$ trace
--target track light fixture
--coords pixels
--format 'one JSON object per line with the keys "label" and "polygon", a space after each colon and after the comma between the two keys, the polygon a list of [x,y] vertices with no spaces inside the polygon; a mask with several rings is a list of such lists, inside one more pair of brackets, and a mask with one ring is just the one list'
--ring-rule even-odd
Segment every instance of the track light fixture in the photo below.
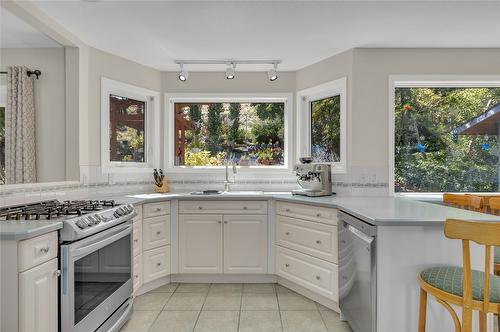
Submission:
{"label": "track light fixture", "polygon": [[183,82],[187,81],[189,74],[188,72],[183,69],[183,63],[180,63],[180,71],[178,75],[179,80]]}
{"label": "track light fixture", "polygon": [[277,63],[273,63],[273,68],[268,71],[268,79],[272,82],[278,79],[277,68],[278,64]]}
{"label": "track light fixture", "polygon": [[277,59],[271,60],[238,60],[234,59],[218,60],[189,60],[186,59],[182,60],[174,60],[174,63],[180,65],[180,71],[178,75],[179,80],[183,82],[187,81],[188,77],[188,72],[182,68],[184,64],[192,65],[226,65],[225,75],[226,79],[230,80],[235,78],[235,72],[237,64],[246,65],[273,65],[273,68],[268,71],[268,79],[272,82],[278,79],[277,67],[282,61]]}
{"label": "track light fixture", "polygon": [[226,79],[234,79],[235,77],[235,70],[236,64],[234,63],[227,63],[226,74]]}

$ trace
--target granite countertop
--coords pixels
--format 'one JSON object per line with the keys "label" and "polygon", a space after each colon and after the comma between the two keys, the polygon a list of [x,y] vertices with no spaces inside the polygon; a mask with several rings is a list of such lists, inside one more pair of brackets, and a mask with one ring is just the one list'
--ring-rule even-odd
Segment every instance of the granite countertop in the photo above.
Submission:
{"label": "granite countertop", "polygon": [[[418,226],[441,225],[448,218],[471,220],[500,222],[500,217],[492,215],[454,208],[431,202],[426,202],[415,199],[403,197],[379,197],[375,196],[363,197],[339,197],[335,196],[319,197],[309,197],[293,195],[289,193],[263,192],[239,192],[231,194],[211,195],[207,196],[199,195],[191,195],[187,193],[170,193],[164,194],[148,193],[140,194],[116,193],[91,194],[83,193],[79,196],[72,195],[71,199],[114,199],[120,203],[139,204],[170,200],[271,200],[284,201],[336,208],[377,226]],[[0,222],[0,239],[7,240],[16,240],[29,238],[62,228],[62,223],[57,221],[20,222],[14,221],[10,222]],[[65,199],[64,193],[59,199]]]}

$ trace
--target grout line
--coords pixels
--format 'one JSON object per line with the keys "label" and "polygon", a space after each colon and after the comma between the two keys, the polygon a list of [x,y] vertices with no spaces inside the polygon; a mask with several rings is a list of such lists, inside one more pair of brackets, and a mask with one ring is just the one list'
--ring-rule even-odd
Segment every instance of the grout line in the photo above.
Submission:
{"label": "grout line", "polygon": [[280,319],[281,327],[281,331],[284,331],[284,326],[282,317],[281,312],[280,304],[279,303],[278,290],[276,286],[279,285],[276,283],[272,286],[274,286],[275,293],[278,307],[278,311]]}
{"label": "grout line", "polygon": [[158,318],[160,314],[162,311],[159,311],[151,324],[148,328],[148,331],[150,331],[152,327]]}
{"label": "grout line", "polygon": [[211,287],[212,287],[212,283],[211,285],[210,283],[209,290],[206,295],[197,317],[192,331],[194,331],[195,330],[199,320],[199,318],[203,310],[203,308],[207,299],[208,295],[209,292]]}
{"label": "grout line", "polygon": [[237,332],[241,331],[240,330],[240,326],[241,316],[242,305],[244,288],[244,283],[242,283],[241,293],[240,300],[240,307],[238,315],[238,321]]}
{"label": "grout line", "polygon": [[318,306],[317,305],[318,309],[318,312],[320,316],[321,320],[322,321],[325,328],[327,332],[329,331],[328,327],[325,321],[321,312],[321,309],[320,311]]}

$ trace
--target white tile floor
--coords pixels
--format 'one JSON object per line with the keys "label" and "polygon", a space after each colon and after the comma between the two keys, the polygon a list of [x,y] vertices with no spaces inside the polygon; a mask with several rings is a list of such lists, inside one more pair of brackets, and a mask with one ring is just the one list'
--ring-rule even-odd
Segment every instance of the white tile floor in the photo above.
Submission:
{"label": "white tile floor", "polygon": [[351,330],[347,324],[340,321],[338,314],[284,287],[273,284],[168,284],[136,298],[134,302],[134,309],[132,317],[126,325],[122,328],[121,332],[142,332],[151,331],[174,332],[314,332],[347,332]]}

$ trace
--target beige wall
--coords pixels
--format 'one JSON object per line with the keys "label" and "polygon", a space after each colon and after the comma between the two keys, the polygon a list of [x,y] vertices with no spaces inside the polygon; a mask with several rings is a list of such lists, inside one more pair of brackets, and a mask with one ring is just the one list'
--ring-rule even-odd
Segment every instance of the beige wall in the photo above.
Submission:
{"label": "beige wall", "polygon": [[101,143],[100,139],[101,97],[101,77],[105,77],[111,79],[123,82],[155,91],[161,92],[161,72],[156,70],[108,53],[89,47],[88,52],[88,143],[87,160],[80,160],[80,165],[100,165],[100,155]]}
{"label": "beige wall", "polygon": [[35,81],[36,132],[37,176],[39,182],[66,181],[66,150],[65,139],[66,135],[65,100],[65,48],[43,48],[1,49],[1,68],[10,65],[24,65],[30,68],[41,70],[42,74],[39,80]]}

